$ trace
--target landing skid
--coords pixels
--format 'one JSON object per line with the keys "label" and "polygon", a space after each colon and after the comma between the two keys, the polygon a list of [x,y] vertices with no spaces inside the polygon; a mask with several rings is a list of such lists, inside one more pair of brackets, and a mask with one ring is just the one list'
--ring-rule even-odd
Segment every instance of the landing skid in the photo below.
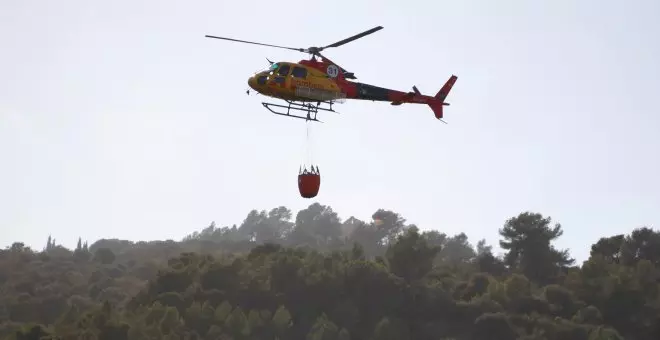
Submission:
{"label": "landing skid", "polygon": [[[321,123],[324,123],[316,118],[319,110],[338,113],[332,108],[334,102],[326,101],[321,101],[316,103],[316,105],[309,103],[301,103],[288,100],[284,100],[289,104],[285,105],[263,102],[262,105],[270,111],[275,114],[294,118],[303,119],[307,121],[313,121]],[[306,112],[307,116],[299,116],[291,113],[291,110]],[[284,108],[287,110],[276,111],[272,108]],[[321,107],[322,104],[325,104],[329,107]]]}

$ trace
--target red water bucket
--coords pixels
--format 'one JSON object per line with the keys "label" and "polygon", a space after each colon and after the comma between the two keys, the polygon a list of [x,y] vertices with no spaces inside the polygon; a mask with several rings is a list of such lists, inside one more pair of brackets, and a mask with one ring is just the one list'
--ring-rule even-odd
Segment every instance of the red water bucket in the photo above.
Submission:
{"label": "red water bucket", "polygon": [[320,175],[315,173],[303,173],[298,175],[298,184],[300,195],[305,198],[311,198],[316,197],[318,193],[320,188]]}

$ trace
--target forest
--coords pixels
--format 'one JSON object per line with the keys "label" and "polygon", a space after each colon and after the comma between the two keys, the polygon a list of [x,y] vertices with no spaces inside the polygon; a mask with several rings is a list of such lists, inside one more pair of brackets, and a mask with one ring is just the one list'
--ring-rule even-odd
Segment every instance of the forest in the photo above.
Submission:
{"label": "forest", "polygon": [[631,229],[629,234],[604,235],[590,247],[590,258],[578,265],[567,250],[557,249],[552,243],[563,235],[561,224],[540,213],[525,211],[506,220],[499,227],[501,255],[496,255],[484,240],[470,243],[466,234],[448,235],[439,230],[422,230],[395,212],[381,209],[372,214],[372,220],[343,219],[329,206],[315,203],[294,214],[284,206],[265,211],[252,210],[240,225],[218,227],[214,223],[179,240],[139,242],[116,239],[102,239],[90,244],[80,239],[73,250],[57,244],[56,235],[44,235],[44,248],[35,250],[18,241],[0,251],[0,339],[116,339],[333,340],[405,340],[532,339],[537,340],[660,339],[660,233],[649,227]]}

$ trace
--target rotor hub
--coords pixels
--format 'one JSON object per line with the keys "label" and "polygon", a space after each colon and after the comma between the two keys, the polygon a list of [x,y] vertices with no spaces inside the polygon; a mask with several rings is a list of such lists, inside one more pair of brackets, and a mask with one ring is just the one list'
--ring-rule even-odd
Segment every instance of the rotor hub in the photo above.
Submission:
{"label": "rotor hub", "polygon": [[316,54],[323,50],[323,48],[315,47],[309,47],[308,49],[307,47],[307,52],[312,54]]}

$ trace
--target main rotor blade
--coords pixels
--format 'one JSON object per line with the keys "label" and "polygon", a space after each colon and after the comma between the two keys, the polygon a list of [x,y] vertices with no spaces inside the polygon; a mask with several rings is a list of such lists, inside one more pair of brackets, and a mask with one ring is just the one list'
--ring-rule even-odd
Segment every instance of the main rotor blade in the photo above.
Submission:
{"label": "main rotor blade", "polygon": [[326,46],[321,49],[323,49],[331,47],[337,47],[343,45],[347,43],[365,36],[373,33],[379,30],[383,29],[383,27],[382,26],[378,26],[371,29],[353,36],[334,43]]}
{"label": "main rotor blade", "polygon": [[245,43],[259,45],[273,47],[292,50],[303,52],[305,50],[301,48],[295,48],[282,46],[267,44],[261,43],[242,40],[235,39],[223,37],[207,35],[205,35],[205,37],[232,41]]}

